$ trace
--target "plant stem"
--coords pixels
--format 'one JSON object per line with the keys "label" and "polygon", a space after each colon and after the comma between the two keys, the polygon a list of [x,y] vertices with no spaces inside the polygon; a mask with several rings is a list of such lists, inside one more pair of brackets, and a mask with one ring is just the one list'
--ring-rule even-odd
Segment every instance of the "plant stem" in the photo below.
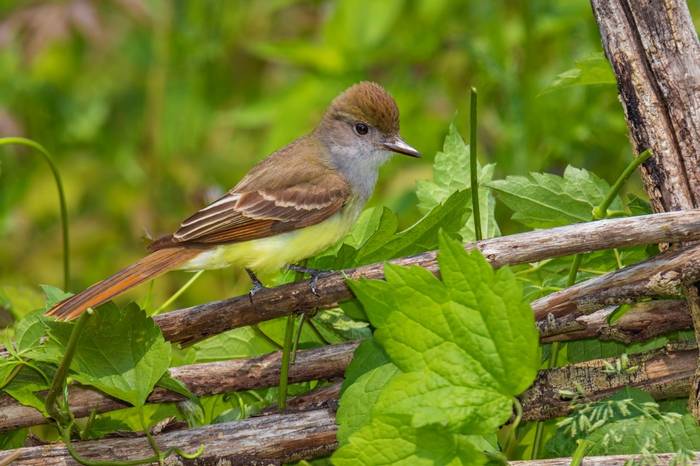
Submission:
{"label": "plant stem", "polygon": [[294,333],[294,328],[295,316],[291,313],[287,318],[286,323],[281,364],[278,398],[278,408],[280,412],[284,412],[286,408],[288,383],[288,373],[291,353],[292,341]]}
{"label": "plant stem", "polygon": [[61,222],[62,226],[63,258],[63,267],[64,283],[63,287],[66,292],[70,287],[70,267],[69,244],[69,232],[67,206],[65,196],[62,180],[58,169],[49,152],[40,144],[32,140],[20,137],[6,137],[0,139],[0,145],[12,144],[21,145],[33,148],[40,153],[48,164],[52,172],[58,192]]}
{"label": "plant stem", "polygon": [[471,186],[472,212],[474,220],[474,226],[475,238],[478,242],[483,238],[482,233],[481,224],[478,180],[476,147],[477,149],[477,91],[473,86],[470,90],[470,141],[469,145],[470,149],[470,170]]}
{"label": "plant stem", "polygon": [[606,196],[600,204],[593,209],[593,219],[596,220],[607,218],[607,211],[624,184],[634,171],[652,155],[651,151],[648,148],[632,160],[626,167],[608,192]]}
{"label": "plant stem", "polygon": [[88,320],[92,314],[92,310],[88,308],[88,311],[83,313],[78,320],[72,330],[62,359],[55,374],[45,400],[46,409],[50,416],[60,424],[68,421],[68,417],[64,416],[65,413],[61,413],[56,405],[58,396],[63,393],[63,389],[73,357],[74,357],[80,335]]}
{"label": "plant stem", "polygon": [[188,281],[169,298],[151,314],[156,315],[160,313],[166,309],[186,291],[199,277],[203,274],[204,270],[200,270],[193,275]]}
{"label": "plant stem", "polygon": [[583,255],[581,254],[576,254],[570,267],[567,279],[567,287],[573,286],[576,282],[576,278],[582,261]]}
{"label": "plant stem", "polygon": [[504,442],[504,446],[503,451],[507,458],[511,458],[513,455],[513,451],[516,445],[517,445],[516,434],[517,429],[521,421],[523,412],[522,405],[517,397],[514,397],[513,402],[515,410],[515,417],[514,421],[510,424],[508,433],[506,441]]}
{"label": "plant stem", "polygon": [[290,363],[294,364],[296,359],[296,355],[298,350],[299,343],[306,318],[306,314],[302,313],[299,319],[299,323],[296,332],[292,348],[292,351]]}

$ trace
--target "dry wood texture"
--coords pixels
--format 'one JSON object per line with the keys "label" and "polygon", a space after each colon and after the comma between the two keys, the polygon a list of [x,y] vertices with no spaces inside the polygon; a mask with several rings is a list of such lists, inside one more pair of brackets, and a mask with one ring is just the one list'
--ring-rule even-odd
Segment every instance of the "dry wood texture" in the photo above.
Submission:
{"label": "dry wood texture", "polygon": [[657,399],[665,399],[687,396],[690,381],[694,373],[697,356],[697,347],[687,349],[664,349],[629,356],[629,367],[638,366],[634,371],[617,373],[606,369],[606,362],[614,366],[617,359],[612,358],[593,360],[540,372],[534,384],[520,396],[523,407],[523,420],[543,420],[565,415],[571,410],[571,397],[562,395],[561,391],[577,393],[586,401],[602,399],[625,387],[634,387],[643,389]]}
{"label": "dry wood texture", "polygon": [[589,314],[577,315],[572,313],[556,319],[544,319],[537,322],[543,342],[578,340],[588,338],[596,338],[600,340],[617,341],[627,344],[637,341],[645,341],[662,334],[678,330],[692,329],[693,325],[685,300],[660,300],[634,304],[621,318],[611,325],[608,320],[617,307],[609,306]]}
{"label": "dry wood texture", "polygon": [[[257,388],[264,388],[278,385],[281,351],[256,358],[217,362],[170,368],[170,375],[184,383],[194,395],[203,396]],[[342,344],[326,346],[317,349],[298,351],[296,363],[289,368],[289,382],[297,382],[342,377],[357,345],[356,341]],[[71,387],[69,398],[69,403],[75,416],[80,417],[89,415],[93,410],[98,413],[122,408],[130,405],[86,387]],[[40,412],[30,407],[19,404],[12,398],[6,395],[0,398],[0,431],[48,422]],[[157,387],[147,401],[155,404],[182,400],[183,396]]]}
{"label": "dry wood texture", "polygon": [[[323,409],[297,413],[256,417],[241,421],[209,425],[195,429],[174,431],[155,436],[156,441],[163,450],[172,447],[179,447],[186,452],[193,452],[201,445],[205,445],[205,451],[195,464],[242,465],[258,464],[263,465],[275,465],[327,455],[336,447],[336,429],[334,413],[330,410]],[[122,461],[147,457],[153,454],[145,437],[120,439],[106,439],[75,443],[78,454],[93,460],[97,459]],[[0,452],[0,461],[17,451],[21,455],[11,464],[30,466],[76,465],[63,444],[52,444]],[[193,464],[173,456],[164,462],[170,465]]]}
{"label": "dry wood texture", "polygon": [[[593,456],[585,457],[579,464],[582,466],[626,466],[632,464],[648,464],[641,461],[645,459],[640,455],[612,455],[610,456]],[[570,466],[572,463],[572,458],[557,458],[555,459],[543,459],[524,461],[512,461],[508,463],[512,466]],[[679,464],[673,462],[676,455],[672,454],[658,454],[653,456],[656,460],[653,464],[656,466],[669,466]],[[700,465],[700,460],[696,460],[689,463],[680,463],[688,465]],[[700,456],[700,452],[696,452],[696,456]]]}
{"label": "dry wood texture", "polygon": [[[550,258],[611,248],[666,242],[680,242],[700,240],[700,211],[678,213],[667,213],[636,217],[604,220],[495,238],[465,245],[467,249],[478,248],[495,267],[539,261]],[[189,344],[232,328],[241,327],[297,312],[311,311],[334,306],[338,302],[353,298],[344,278],[383,278],[383,264],[374,264],[319,277],[317,284],[318,295],[311,294],[308,281],[258,291],[252,303],[247,295],[209,303],[160,315],[155,318],[165,337],[171,341]],[[402,265],[419,265],[437,274],[436,252],[432,251],[414,256],[390,261]]]}
{"label": "dry wood texture", "polygon": [[642,172],[647,191],[657,212],[697,208],[700,191],[700,45],[686,2],[682,0],[592,0],[591,4],[600,32],[604,49],[617,78],[618,87],[633,144],[638,153],[650,148],[655,155],[644,164]]}
{"label": "dry wood texture", "polygon": [[633,302],[641,298],[654,297],[677,297],[683,295],[683,287],[700,279],[700,246],[690,246],[683,249],[678,249],[664,253],[647,260],[578,284],[564,290],[551,294],[530,303],[538,320],[561,317],[567,315],[576,315],[590,313],[606,306]]}
{"label": "dry wood texture", "polygon": [[[682,0],[592,0],[591,4],[598,24],[605,52],[615,72],[619,91],[633,144],[637,152],[650,148],[654,155],[641,168],[646,191],[656,212],[690,209],[700,206],[700,43],[686,3]],[[683,286],[696,332],[696,337],[700,339],[700,295],[697,284],[688,282]],[[700,368],[691,389],[689,405],[696,418],[700,421]]]}

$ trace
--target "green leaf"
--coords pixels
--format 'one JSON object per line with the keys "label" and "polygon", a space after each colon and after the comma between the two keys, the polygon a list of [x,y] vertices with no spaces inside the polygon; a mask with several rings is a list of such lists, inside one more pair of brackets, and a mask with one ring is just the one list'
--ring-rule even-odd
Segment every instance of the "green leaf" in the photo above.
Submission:
{"label": "green leaf", "polygon": [[378,344],[374,338],[368,338],[362,342],[354,352],[352,360],[345,371],[343,385],[341,390],[341,394],[361,376],[367,372],[390,362],[388,357],[381,346]]}
{"label": "green leaf", "polygon": [[236,358],[244,358],[268,353],[276,350],[277,348],[256,334],[252,328],[248,327],[244,327],[227,331],[193,345],[196,352],[196,362],[200,362],[215,361]]}
{"label": "green leaf", "polygon": [[575,67],[564,72],[558,75],[556,79],[542,91],[542,94],[556,90],[577,86],[596,85],[616,85],[616,80],[609,63],[603,55],[599,54],[594,54],[575,62]]}
{"label": "green leaf", "polygon": [[[443,143],[443,150],[436,155],[433,167],[433,181],[418,181],[416,193],[419,200],[418,206],[421,211],[426,212],[441,203],[456,191],[465,190],[471,195],[469,146],[464,143],[453,122]],[[477,163],[480,210],[482,230],[486,238],[500,235],[500,231],[495,219],[495,200],[491,191],[487,186],[492,180],[495,165],[491,164],[483,166]],[[467,206],[468,216],[460,234],[465,241],[474,239],[474,220],[471,207],[471,201]]]}
{"label": "green leaf", "polygon": [[[81,383],[93,386],[108,394],[137,406],[143,405],[147,397],[169,366],[171,353],[170,344],[165,341],[160,330],[146,313],[133,304],[121,309],[112,304],[107,304],[99,307],[86,324],[79,340],[71,368],[74,372],[73,377]],[[56,341],[61,348],[66,346],[72,327],[60,322],[51,322],[50,336]]]}
{"label": "green leaf", "polygon": [[486,458],[471,442],[468,436],[455,435],[443,428],[437,427],[414,429],[410,427],[410,420],[397,416],[389,416],[375,419],[350,437],[348,443],[340,447],[333,455],[332,461],[335,466],[396,465],[414,466],[465,465],[479,465],[486,464]]}
{"label": "green leaf", "polygon": [[[510,176],[505,179],[490,182],[489,186],[495,190],[497,198],[514,211],[512,219],[532,228],[548,228],[592,220],[592,211],[604,198],[609,189],[608,183],[588,171],[568,166],[563,177],[553,174],[531,173],[530,177]],[[610,209],[621,209],[620,199],[616,199]]]}
{"label": "green leaf", "polygon": [[334,337],[333,339],[339,342],[346,340],[358,340],[365,339],[371,336],[371,330],[366,322],[359,322],[352,319],[345,315],[341,309],[336,308],[322,311],[312,318],[314,322],[328,330]]}
{"label": "green leaf", "polygon": [[56,369],[51,365],[40,363],[34,363],[34,367],[24,365],[13,379],[4,387],[4,391],[23,405],[30,406],[36,409],[46,416],[48,415],[45,409],[44,399],[37,394],[37,392],[47,390]]}
{"label": "green leaf", "polygon": [[46,334],[46,319],[43,315],[45,310],[38,310],[28,315],[16,324],[15,333],[15,342],[17,350],[21,352],[39,345],[41,337]]}
{"label": "green leaf", "polygon": [[371,421],[371,411],[381,392],[390,380],[401,372],[393,363],[389,362],[368,371],[357,378],[355,382],[348,386],[344,394],[337,413],[339,427],[337,438],[341,445],[345,444],[352,434]]}
{"label": "green leaf", "polygon": [[508,268],[494,271],[478,251],[466,252],[461,243],[441,233],[439,261],[443,282],[424,268],[385,265],[386,281],[374,280],[349,281],[350,285],[371,321],[377,328],[374,339],[383,347],[392,362],[374,366],[383,362],[375,343],[365,342],[350,375],[358,378],[346,387],[341,398],[338,416],[340,448],[333,457],[334,464],[389,464],[395,462],[411,464],[480,464],[486,458],[472,442],[475,438],[484,446],[484,439],[473,434],[491,434],[512,415],[512,398],[530,385],[534,379],[539,365],[539,337],[529,305],[524,301],[521,288]]}
{"label": "green leaf", "polygon": [[49,285],[42,284],[40,286],[44,293],[46,297],[45,307],[44,310],[47,310],[59,302],[73,295],[72,293],[66,292],[56,287]]}
{"label": "green leaf", "polygon": [[22,428],[0,434],[0,450],[9,450],[23,447],[28,434],[28,429]]}
{"label": "green leaf", "polygon": [[[313,261],[312,267],[322,269],[341,269],[419,253],[437,248],[437,234],[440,229],[453,235],[462,229],[469,210],[470,197],[467,191],[460,191],[452,194],[441,204],[437,205],[413,225],[400,232],[396,232],[398,222],[394,213],[387,209],[382,209],[381,214],[373,214],[363,227],[363,231],[356,236],[351,236],[348,242],[344,243],[335,254],[322,256]],[[367,232],[373,229],[377,225],[371,235],[367,236]],[[355,248],[351,244],[359,245],[359,249]]]}

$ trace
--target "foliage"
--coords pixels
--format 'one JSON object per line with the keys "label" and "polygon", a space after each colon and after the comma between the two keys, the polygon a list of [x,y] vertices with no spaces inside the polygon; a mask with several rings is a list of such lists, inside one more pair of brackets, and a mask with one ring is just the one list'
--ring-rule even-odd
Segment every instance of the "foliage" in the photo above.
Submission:
{"label": "foliage", "polygon": [[[487,238],[522,229],[554,227],[594,219],[593,212],[609,194],[615,199],[605,215],[639,215],[650,210],[634,182],[621,193],[610,186],[629,158],[626,131],[609,66],[602,56],[598,34],[586,1],[468,2],[446,0],[227,2],[129,2],[65,1],[30,3],[12,0],[0,6],[0,137],[27,135],[49,147],[64,178],[71,225],[74,291],[85,287],[142,254],[141,234],[169,231],[188,214],[229,187],[258,159],[311,129],[336,92],[359,79],[377,79],[395,95],[402,111],[402,135],[426,155],[423,161],[395,160],[384,167],[374,200],[341,243],[309,261],[312,267],[342,269],[439,248],[440,279],[421,269],[385,266],[386,281],[364,280],[349,283],[358,298],[313,316],[300,329],[298,347],[308,348],[351,340],[362,340],[346,373],[338,415],[340,448],[330,460],[336,464],[477,464],[531,458],[534,423],[513,422],[514,398],[530,385],[545,358],[555,366],[612,355],[621,362],[610,371],[627,370],[626,355],[691,338],[685,331],[630,345],[591,339],[541,347],[528,302],[579,280],[597,276],[649,257],[657,250],[641,247],[587,254],[577,264],[570,256],[494,271],[478,252],[465,253],[460,241],[474,240],[469,145],[461,138],[463,98],[470,83],[479,87],[481,107],[477,172],[482,227]],[[243,419],[277,402],[278,387],[196,398],[167,374],[171,366],[258,356],[278,350],[284,339],[285,318],[225,332],[183,349],[167,343],[151,316],[184,279],[175,273],[122,299],[139,298],[139,304],[109,303],[95,310],[78,340],[68,379],[94,387],[133,406],[55,427],[20,429],[0,435],[0,449],[17,448],[31,435],[44,440],[97,439],[119,431],[143,431],[164,419],[179,418],[194,426]],[[45,319],[42,311],[69,293],[35,282],[60,283],[60,232],[51,179],[39,162],[3,146],[0,179],[0,233],[8,247],[0,248],[0,318],[9,355],[0,362],[0,390],[47,415],[46,396],[74,325]],[[679,458],[700,447],[700,432],[677,402],[655,404],[646,393],[628,390],[593,405],[574,398],[572,415],[540,426],[547,443],[541,456],[628,453],[679,452]],[[207,273],[176,300],[179,307],[243,292],[247,278],[225,271]],[[178,404],[147,404],[146,398],[157,384],[189,398]],[[24,22],[58,12],[58,27],[38,33]],[[290,385],[290,395],[302,394],[324,383],[313,381]],[[277,283],[291,280],[290,274],[279,274]]]}

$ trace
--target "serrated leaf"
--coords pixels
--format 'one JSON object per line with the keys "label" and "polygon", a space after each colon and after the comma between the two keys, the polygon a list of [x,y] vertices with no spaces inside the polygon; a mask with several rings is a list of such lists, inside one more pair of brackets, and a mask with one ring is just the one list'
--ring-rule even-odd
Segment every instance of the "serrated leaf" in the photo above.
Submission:
{"label": "serrated leaf", "polygon": [[[466,252],[461,243],[441,234],[439,260],[443,282],[424,268],[385,265],[385,280],[364,280],[348,282],[376,328],[374,339],[382,346],[393,363],[401,372],[387,375],[388,368],[384,365],[366,372],[345,390],[341,399],[342,414],[338,416],[342,446],[333,457],[334,464],[387,464],[404,461],[408,464],[459,464],[460,460],[478,462],[486,460],[470,442],[474,434],[491,434],[512,415],[512,398],[532,383],[539,365],[538,334],[531,309],[523,299],[521,289],[512,273],[506,267],[495,272],[478,251]],[[417,439],[440,438],[441,445],[428,443],[425,450],[415,444]],[[463,447],[473,452],[468,456],[453,455]],[[373,344],[365,343],[365,350],[371,354]]]}
{"label": "serrated leaf", "polygon": [[22,366],[14,378],[4,387],[3,391],[10,395],[20,403],[24,405],[33,407],[46,416],[48,416],[45,408],[44,399],[38,395],[38,392],[47,390],[55,372],[55,368],[51,365],[39,363],[34,363],[34,367],[30,367],[26,365]]}
{"label": "serrated leaf", "polygon": [[[108,394],[137,406],[143,405],[147,397],[169,366],[171,353],[170,344],[165,341],[160,330],[144,311],[132,304],[120,310],[111,303],[99,307],[86,323],[79,340],[71,368],[74,372],[71,376],[81,383],[93,386]],[[66,346],[73,326],[62,322],[50,322],[50,336],[61,348]]]}
{"label": "serrated leaf", "polygon": [[381,346],[378,344],[374,338],[368,338],[362,342],[354,352],[352,360],[345,371],[343,385],[341,390],[341,394],[361,376],[366,373],[378,367],[391,362]]}
{"label": "serrated leaf", "polygon": [[322,326],[334,335],[334,339],[339,341],[352,340],[360,340],[365,339],[371,336],[371,330],[366,322],[359,322],[347,317],[341,309],[337,308],[319,312],[313,319],[314,323]]}
{"label": "serrated leaf", "polygon": [[[554,174],[538,173],[531,173],[529,177],[517,176],[510,176],[503,180],[496,180],[489,183],[490,187],[495,190],[497,198],[515,212],[511,218],[531,228],[548,228],[592,220],[592,211],[604,198],[609,189],[609,185],[594,174],[585,170],[567,166],[563,177]],[[621,202],[616,199],[610,209],[621,209]]]}
{"label": "serrated leaf", "polygon": [[40,286],[45,295],[46,299],[44,310],[48,310],[54,305],[66,298],[72,296],[72,293],[66,292],[59,288],[50,285],[42,284]]}
{"label": "serrated leaf", "polygon": [[362,428],[349,438],[348,443],[340,447],[333,455],[332,461],[335,466],[396,465],[417,466],[459,466],[473,466],[486,464],[486,458],[471,442],[468,436],[453,434],[443,428],[435,427],[419,429],[411,429],[409,421],[399,416],[393,416],[373,419],[371,423]]}
{"label": "serrated leaf", "polygon": [[351,435],[365,425],[370,423],[372,409],[382,391],[390,380],[401,372],[393,363],[389,362],[372,369],[358,377],[356,381],[347,387],[339,406],[337,416],[339,427],[337,438],[341,445],[346,443]]}
{"label": "serrated leaf", "polygon": [[267,341],[257,335],[253,329],[249,327],[230,330],[207,339],[192,346],[196,352],[196,362],[203,362],[255,356],[275,351],[277,348]]}
{"label": "serrated leaf", "polygon": [[559,74],[555,80],[542,91],[542,94],[556,90],[577,86],[596,85],[616,85],[616,80],[609,63],[603,55],[599,54],[595,54],[584,58],[575,62],[575,67]]}
{"label": "serrated leaf", "polygon": [[[433,181],[418,181],[416,193],[419,200],[418,206],[421,211],[426,212],[446,199],[456,191],[466,190],[470,198],[467,208],[468,214],[460,234],[465,241],[474,239],[474,221],[471,202],[471,176],[469,146],[465,144],[454,124],[451,124],[443,145],[443,150],[436,155],[433,167]],[[495,220],[495,199],[487,185],[492,179],[495,165],[491,164],[483,166],[477,163],[477,176],[479,184],[479,200],[482,231],[486,238],[500,235],[500,231]]]}
{"label": "serrated leaf", "polygon": [[441,230],[454,235],[463,227],[466,216],[469,211],[469,197],[467,191],[460,191],[452,194],[441,204],[436,206],[413,225],[402,231],[396,233],[396,228],[398,224],[395,214],[387,209],[382,210],[376,230],[363,242],[358,250],[346,243],[338,251],[335,256],[323,256],[315,260],[311,266],[315,268],[337,270],[414,254],[437,248],[437,232]]}

